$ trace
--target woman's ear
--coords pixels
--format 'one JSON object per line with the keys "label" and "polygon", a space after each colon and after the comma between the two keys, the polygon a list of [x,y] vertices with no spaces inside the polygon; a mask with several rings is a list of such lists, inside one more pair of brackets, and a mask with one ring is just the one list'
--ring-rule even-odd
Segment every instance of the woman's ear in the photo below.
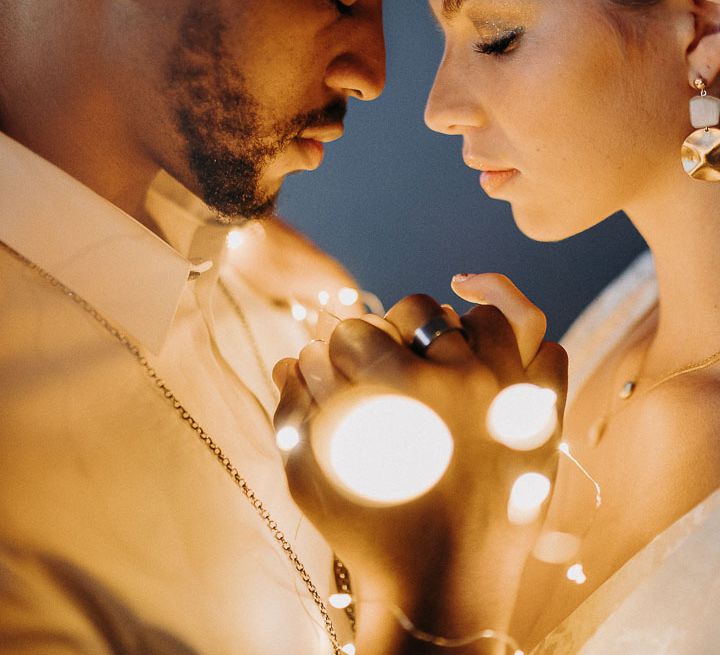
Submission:
{"label": "woman's ear", "polygon": [[720,0],[692,0],[695,29],[694,38],[687,52],[688,74],[689,85],[694,86],[694,81],[700,77],[707,82],[709,88],[714,86],[720,73]]}

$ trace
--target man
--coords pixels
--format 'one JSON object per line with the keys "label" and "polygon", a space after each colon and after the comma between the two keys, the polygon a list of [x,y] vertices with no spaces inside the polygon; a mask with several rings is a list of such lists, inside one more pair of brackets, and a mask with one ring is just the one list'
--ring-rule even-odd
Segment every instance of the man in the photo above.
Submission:
{"label": "man", "polygon": [[[274,361],[297,352],[309,335],[297,321],[322,290],[331,296],[351,282],[340,268],[275,219],[260,230],[232,225],[270,212],[285,174],[319,166],[324,142],[340,137],[348,98],[371,100],[380,94],[385,79],[380,0],[93,0],[76,4],[53,0],[0,3],[0,408],[2,419],[0,505],[0,653],[119,653],[330,653],[332,632],[318,607],[334,589],[331,552],[290,501],[268,414],[276,399],[266,373]],[[350,639],[340,612],[331,614],[341,645]],[[287,555],[288,545],[308,571],[304,581]],[[205,200],[210,212],[185,189]]]}

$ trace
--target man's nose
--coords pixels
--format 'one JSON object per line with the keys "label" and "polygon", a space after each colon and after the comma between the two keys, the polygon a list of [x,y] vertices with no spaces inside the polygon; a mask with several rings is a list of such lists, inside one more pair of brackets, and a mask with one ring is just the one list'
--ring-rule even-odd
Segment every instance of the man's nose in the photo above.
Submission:
{"label": "man's nose", "polygon": [[464,75],[459,63],[450,58],[446,53],[436,75],[435,80],[427,101],[424,118],[427,126],[432,130],[443,134],[454,135],[462,134],[469,128],[482,128],[486,122],[486,118],[476,96],[477,91],[470,80]]}
{"label": "man's nose", "polygon": [[378,98],[384,89],[386,76],[386,56],[382,17],[382,8],[378,7],[358,17],[358,21],[352,28],[349,44],[331,62],[326,72],[325,81],[326,85],[346,96],[368,101]]}

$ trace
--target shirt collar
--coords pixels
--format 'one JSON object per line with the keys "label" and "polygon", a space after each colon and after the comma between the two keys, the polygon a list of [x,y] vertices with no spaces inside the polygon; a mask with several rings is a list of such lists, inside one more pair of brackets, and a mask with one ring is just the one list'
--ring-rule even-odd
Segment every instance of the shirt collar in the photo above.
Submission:
{"label": "shirt collar", "polygon": [[194,264],[132,217],[61,170],[0,132],[0,239],[81,296],[108,319],[153,353],[160,351],[172,323],[182,293]]}

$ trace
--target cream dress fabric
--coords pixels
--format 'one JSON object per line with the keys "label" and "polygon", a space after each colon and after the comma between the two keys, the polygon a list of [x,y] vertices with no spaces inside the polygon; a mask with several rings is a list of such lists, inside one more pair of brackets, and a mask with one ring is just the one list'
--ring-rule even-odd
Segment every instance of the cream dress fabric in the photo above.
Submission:
{"label": "cream dress fabric", "polygon": [[[720,491],[717,491],[658,536],[645,548],[632,558],[534,649],[532,655],[717,655],[720,651]],[[616,281],[607,288],[570,329],[564,341],[570,355],[570,402],[587,378],[616,344],[658,300],[652,257],[646,252]]]}

